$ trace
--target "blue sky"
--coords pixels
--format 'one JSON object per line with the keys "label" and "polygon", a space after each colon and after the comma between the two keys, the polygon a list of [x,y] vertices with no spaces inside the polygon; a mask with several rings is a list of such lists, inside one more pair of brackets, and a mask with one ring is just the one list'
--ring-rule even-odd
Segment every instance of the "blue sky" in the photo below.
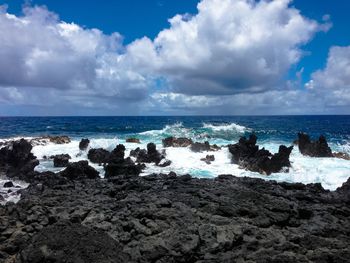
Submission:
{"label": "blue sky", "polygon": [[[74,1],[33,0],[29,2],[31,7],[38,6],[46,6],[49,11],[59,16],[57,22],[74,23],[83,29],[89,30],[93,28],[99,29],[104,35],[109,36],[117,31],[123,40],[122,45],[123,52],[130,46],[135,46],[133,42],[146,37],[152,42],[165,29],[172,27],[167,20],[178,14],[188,13],[195,17],[198,13],[197,4],[201,1],[187,0],[156,0],[82,1],[78,0]],[[206,88],[203,81],[197,82],[204,87],[200,90],[194,87],[184,88],[191,80],[178,79],[182,78],[203,75],[202,72],[178,73],[181,66],[177,65],[172,68],[166,66],[156,73],[147,70],[139,77],[149,80],[146,84],[137,83],[137,91],[132,99],[120,95],[123,91],[115,91],[116,104],[122,104],[123,108],[134,109],[134,103],[141,104],[134,97],[139,96],[144,104],[143,109],[131,112],[131,114],[207,114],[211,107],[199,107],[197,104],[214,102],[215,106],[220,97],[214,99],[213,95],[222,96],[226,100],[230,101],[227,96],[237,96],[231,101],[242,100],[242,94],[247,94],[247,100],[251,101],[253,94],[264,94],[272,91],[265,87],[255,87],[256,83],[251,84],[240,87],[241,83],[251,82],[244,79],[224,79],[229,77],[222,75],[213,76],[212,83]],[[288,46],[288,50],[298,48],[303,53],[295,62],[291,62],[278,72],[281,75],[277,81],[274,77],[263,78],[259,76],[257,81],[266,81],[266,86],[283,86],[282,81],[294,83],[298,82],[295,76],[300,70],[302,82],[294,85],[294,90],[304,90],[306,86],[322,90],[322,94],[327,94],[322,84],[327,74],[326,70],[332,47],[339,46],[345,47],[350,45],[350,38],[349,33],[350,17],[347,12],[350,8],[350,2],[346,0],[325,0],[321,1],[313,0],[295,0],[288,4],[289,9],[295,7],[306,20],[313,20],[321,25],[328,24],[329,30],[310,29],[306,38]],[[65,102],[67,106],[64,110],[50,109],[50,105],[40,105],[38,98],[34,103],[15,102],[7,102],[4,94],[3,99],[6,103],[0,106],[0,115],[29,115],[54,114],[71,115],[73,110],[65,110],[71,107],[77,110],[80,115],[104,115],[118,109],[111,107],[101,108],[92,103],[89,107],[77,106],[76,101],[82,100],[74,95],[74,99],[69,99]],[[347,101],[322,101],[322,103],[308,108],[303,108],[299,111],[291,109],[281,113],[290,114],[350,114]],[[8,98],[20,97],[21,87],[11,91],[8,89],[20,86],[27,86],[34,89],[30,93],[38,92],[35,86],[39,81],[17,83],[9,81],[2,81],[0,74],[0,83],[6,90]],[[27,16],[22,10],[23,0],[0,0],[0,5],[7,5],[6,13],[21,17]],[[271,111],[266,109],[262,110],[267,104],[261,101],[263,105],[254,109],[248,108],[247,115],[256,113],[269,114],[282,105],[271,102]],[[245,114],[242,109],[238,110],[231,107],[229,109],[223,105],[218,105],[214,113]],[[342,93],[348,89],[347,76],[340,76]],[[164,92],[172,93],[171,98],[159,94],[151,95],[158,90],[164,88]],[[229,88],[226,92],[226,85],[238,85],[237,92]],[[225,81],[225,87],[214,88],[216,79],[220,85]],[[104,102],[111,103],[112,98],[105,99],[101,97],[98,103]],[[147,90],[139,91],[140,85],[147,85]],[[236,12],[234,8],[227,10],[227,14]],[[233,75],[235,66],[231,62],[230,66]],[[129,82],[126,80],[121,84],[129,86]],[[46,80],[45,85],[39,84],[51,89]],[[130,89],[133,93],[136,89],[133,85]],[[5,29],[0,33],[5,38]],[[235,0],[227,0],[232,2],[233,8]],[[321,96],[319,92],[312,96]],[[292,104],[291,108],[299,106]],[[123,111],[121,115],[129,113]],[[111,115],[120,115],[113,112]],[[248,86],[255,84],[254,88]],[[127,68],[131,67],[128,63]]]}

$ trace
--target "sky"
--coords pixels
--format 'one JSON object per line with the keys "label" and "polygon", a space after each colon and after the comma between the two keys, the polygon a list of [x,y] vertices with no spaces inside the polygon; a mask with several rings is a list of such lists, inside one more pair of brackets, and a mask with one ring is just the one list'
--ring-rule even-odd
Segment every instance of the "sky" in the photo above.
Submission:
{"label": "sky", "polygon": [[162,0],[74,1],[34,0],[30,1],[14,0],[0,0],[0,116],[125,115],[275,115],[318,114],[350,114],[350,17],[347,13],[350,8],[350,0],[293,0]]}

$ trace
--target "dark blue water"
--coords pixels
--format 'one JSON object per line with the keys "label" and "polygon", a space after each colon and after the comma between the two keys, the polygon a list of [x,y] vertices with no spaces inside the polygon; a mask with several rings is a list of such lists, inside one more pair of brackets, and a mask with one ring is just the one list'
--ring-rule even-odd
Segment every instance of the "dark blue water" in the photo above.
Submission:
{"label": "dark blue water", "polygon": [[[5,138],[21,136],[58,135],[67,135],[73,137],[86,137],[93,136],[106,137],[136,135],[139,133],[152,130],[161,130],[167,125],[172,125],[180,122],[184,128],[192,129],[196,133],[207,132],[202,124],[224,125],[234,123],[249,128],[245,133],[255,132],[260,140],[285,141],[293,141],[296,137],[297,133],[301,131],[306,132],[315,137],[321,134],[325,135],[331,142],[344,143],[348,142],[350,138],[350,116],[182,116],[180,117],[173,116],[169,117],[0,117],[0,138]],[[237,138],[230,138],[228,134],[222,134],[223,139],[232,140]]]}

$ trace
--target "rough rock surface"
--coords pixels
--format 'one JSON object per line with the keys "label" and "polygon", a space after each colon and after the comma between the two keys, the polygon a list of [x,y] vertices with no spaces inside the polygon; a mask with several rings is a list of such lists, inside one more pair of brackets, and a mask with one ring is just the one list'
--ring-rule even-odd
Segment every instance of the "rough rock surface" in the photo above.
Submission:
{"label": "rough rock surface", "polygon": [[136,158],[136,162],[141,163],[152,163],[159,164],[161,160],[165,158],[165,154],[163,154],[158,151],[157,152],[156,145],[153,143],[148,143],[147,146],[147,150],[138,148],[135,149],[130,152],[130,156],[132,156]]}
{"label": "rough rock surface", "polygon": [[58,154],[60,155],[50,156],[52,157],[49,157],[53,159],[54,167],[66,167],[68,165],[69,161],[71,158],[69,154]]}
{"label": "rough rock surface", "polygon": [[257,138],[253,133],[248,139],[241,137],[238,143],[228,146],[229,151],[232,155],[232,161],[242,167],[251,171],[258,172],[264,174],[271,175],[269,174],[279,172],[285,167],[290,167],[289,157],[292,150],[294,146],[288,147],[281,145],[279,148],[279,152],[273,155],[267,150],[263,148],[261,150],[257,144],[256,146]]}
{"label": "rough rock surface", "polygon": [[112,151],[110,157],[109,162],[107,166],[105,166],[105,176],[106,178],[119,175],[134,176],[135,174],[135,176],[139,175],[144,167],[144,165],[142,164],[135,164],[130,157],[124,159],[125,153],[125,146],[121,144],[120,144]]}
{"label": "rough rock surface", "polygon": [[210,151],[217,151],[221,149],[220,147],[215,144],[214,145],[210,145],[207,141],[203,143],[197,142],[193,143],[190,148],[193,152],[197,152]]}
{"label": "rough rock surface", "polygon": [[40,163],[36,158],[31,152],[32,146],[27,140],[22,139],[14,142],[12,144],[6,147],[0,148],[0,171],[2,171],[9,177],[16,177],[20,178],[28,174],[33,172],[35,167]]}
{"label": "rough rock surface", "polygon": [[102,148],[97,148],[99,149],[90,149],[88,152],[88,159],[93,163],[101,164],[106,163],[109,161],[110,157],[110,152]]}
{"label": "rough rock surface", "polygon": [[206,157],[205,158],[201,158],[201,161],[203,161],[208,164],[211,164],[211,162],[215,161],[215,156],[213,155],[206,155]]}
{"label": "rough rock surface", "polygon": [[89,139],[85,138],[84,140],[84,138],[80,141],[79,145],[79,149],[82,151],[86,150],[88,148],[90,141]]}
{"label": "rough rock surface", "polygon": [[96,230],[85,227],[78,223],[72,223],[68,221],[62,221],[45,228],[33,237],[30,244],[18,254],[17,262],[29,262],[33,263],[50,262],[65,262],[69,263],[84,262],[92,262],[111,263],[126,262],[130,260],[127,254],[123,253],[121,245],[115,240],[111,238],[108,234],[101,230]]}
{"label": "rough rock surface", "polygon": [[[53,180],[47,180],[45,184],[33,184],[22,192],[22,199],[16,204],[9,203],[0,207],[0,261],[5,262],[42,262],[73,262],[63,254],[67,253],[78,262],[108,262],[112,256],[116,261],[139,262],[323,262],[349,262],[350,254],[350,215],[349,202],[350,180],[335,192],[326,191],[318,184],[307,185],[299,184],[279,183],[250,178],[238,178],[228,175],[222,175],[215,179],[198,179],[187,176],[170,175],[154,175],[143,177],[129,177],[119,176],[104,180],[99,179],[89,180],[66,181],[59,184]],[[101,261],[94,261],[100,255]]]}
{"label": "rough rock surface", "polygon": [[322,134],[317,141],[311,141],[310,136],[304,133],[298,133],[298,144],[299,150],[303,155],[307,155],[313,157],[333,157],[332,151],[331,150],[327,143],[326,139]]}
{"label": "rough rock surface", "polygon": [[186,147],[190,146],[193,142],[191,139],[187,138],[181,138],[169,137],[162,140],[162,142],[164,147]]}
{"label": "rough rock surface", "polygon": [[88,161],[78,161],[80,162],[70,163],[68,164],[66,169],[60,172],[59,174],[64,177],[72,180],[77,179],[83,178],[94,179],[99,177],[99,173],[92,167],[88,165]]}

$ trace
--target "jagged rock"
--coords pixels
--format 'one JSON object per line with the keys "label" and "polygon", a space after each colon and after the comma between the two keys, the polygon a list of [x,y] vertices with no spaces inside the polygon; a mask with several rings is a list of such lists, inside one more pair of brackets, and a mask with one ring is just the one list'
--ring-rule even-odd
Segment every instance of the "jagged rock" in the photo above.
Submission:
{"label": "jagged rock", "polygon": [[240,138],[239,142],[236,144],[228,146],[229,150],[232,155],[232,159],[233,163],[239,164],[241,167],[251,171],[258,172],[264,174],[270,175],[272,173],[276,173],[281,171],[283,167],[290,167],[291,165],[289,159],[290,154],[294,146],[288,147],[281,145],[279,148],[279,152],[273,155],[267,150],[263,148],[261,150],[256,144],[257,138],[253,133],[248,140],[244,137]]}
{"label": "jagged rock", "polygon": [[111,152],[111,156],[109,160],[109,164],[105,167],[105,177],[107,178],[120,175],[129,175],[136,176],[140,174],[142,170],[146,166],[139,164],[135,164],[130,157],[124,159],[125,153],[125,146],[121,144],[120,144]]}
{"label": "jagged rock", "polygon": [[83,178],[94,179],[99,177],[99,173],[92,167],[88,165],[88,161],[78,161],[80,162],[68,163],[67,168],[59,173],[62,176],[67,178],[71,180],[81,179]]}
{"label": "jagged rock", "polygon": [[90,141],[90,140],[86,138],[87,139],[82,139],[79,144],[79,149],[82,151],[86,150],[88,148]]}
{"label": "jagged rock", "polygon": [[207,163],[207,164],[211,164],[211,162],[215,161],[215,156],[213,155],[206,155],[206,157],[205,158],[201,158],[201,161],[203,161]]}
{"label": "jagged rock", "polygon": [[190,148],[193,152],[197,152],[210,151],[216,151],[221,149],[220,147],[215,144],[214,145],[210,145],[208,141],[207,141],[203,143],[197,142],[193,143]]}
{"label": "jagged rock", "polygon": [[9,188],[14,187],[14,185],[12,181],[7,181],[9,182],[5,182],[3,186],[5,188]]}
{"label": "jagged rock", "polygon": [[5,147],[0,149],[0,170],[4,170],[8,177],[19,177],[22,179],[34,171],[35,166],[36,166],[40,163],[36,158],[31,152],[33,146],[27,141],[21,138],[21,140],[13,142],[12,145]]}
{"label": "jagged rock", "polygon": [[[214,179],[201,179],[169,173],[168,175],[154,174],[147,176],[119,176],[102,180],[89,180],[83,179],[57,186],[54,182],[50,185],[38,182],[21,191],[22,200],[16,204],[9,203],[0,207],[0,261],[11,262],[65,262],[101,262],[108,256],[114,262],[118,262],[117,255],[110,254],[110,245],[119,254],[124,253],[128,255],[122,262],[292,262],[348,262],[350,255],[349,189],[346,184],[336,191],[326,191],[318,184],[291,184],[253,178],[241,178],[230,175],[221,175]],[[123,245],[114,247],[114,242]]]}
{"label": "jagged rock", "polygon": [[119,163],[124,161],[125,151],[126,149],[124,145],[120,144],[118,145],[117,145],[115,149],[111,152],[110,157],[108,162]]}
{"label": "jagged rock", "polygon": [[331,150],[327,143],[326,139],[322,134],[317,141],[311,141],[309,135],[308,135],[304,133],[298,133],[298,144],[299,150],[303,155],[307,155],[313,157],[333,157],[332,151]]}
{"label": "jagged rock", "polygon": [[139,144],[140,143],[140,139],[136,138],[127,138],[126,141],[128,143],[138,143]]}
{"label": "jagged rock", "polygon": [[186,147],[190,146],[193,142],[191,139],[185,138],[181,138],[169,137],[162,140],[162,142],[164,147]]}
{"label": "jagged rock", "polygon": [[53,159],[54,167],[66,167],[68,165],[69,161],[71,158],[69,154],[59,154],[61,155],[50,156],[52,157],[49,157]]}
{"label": "jagged rock", "polygon": [[67,136],[47,136],[47,138],[48,138],[50,142],[57,144],[66,144],[71,142],[70,138]]}
{"label": "jagged rock", "polygon": [[106,163],[109,161],[111,153],[108,151],[104,149],[100,148],[96,149],[90,149],[88,153],[88,158],[92,163],[103,164],[101,163]]}
{"label": "jagged rock", "polygon": [[115,263],[129,262],[130,260],[129,256],[122,251],[122,247],[118,242],[113,239],[106,233],[101,230],[91,229],[81,225],[82,224],[73,224],[69,222],[59,222],[51,226],[45,227],[28,242],[28,246],[20,252],[16,262],[24,263],[59,262],[73,263],[78,262],[88,262]]}
{"label": "jagged rock", "polygon": [[130,152],[130,156],[134,157],[136,158],[136,162],[141,163],[150,163],[154,162],[155,164],[159,164],[161,160],[165,158],[164,154],[161,153],[157,151],[156,146],[154,143],[151,143],[147,144],[147,150],[138,148],[135,149]]}

